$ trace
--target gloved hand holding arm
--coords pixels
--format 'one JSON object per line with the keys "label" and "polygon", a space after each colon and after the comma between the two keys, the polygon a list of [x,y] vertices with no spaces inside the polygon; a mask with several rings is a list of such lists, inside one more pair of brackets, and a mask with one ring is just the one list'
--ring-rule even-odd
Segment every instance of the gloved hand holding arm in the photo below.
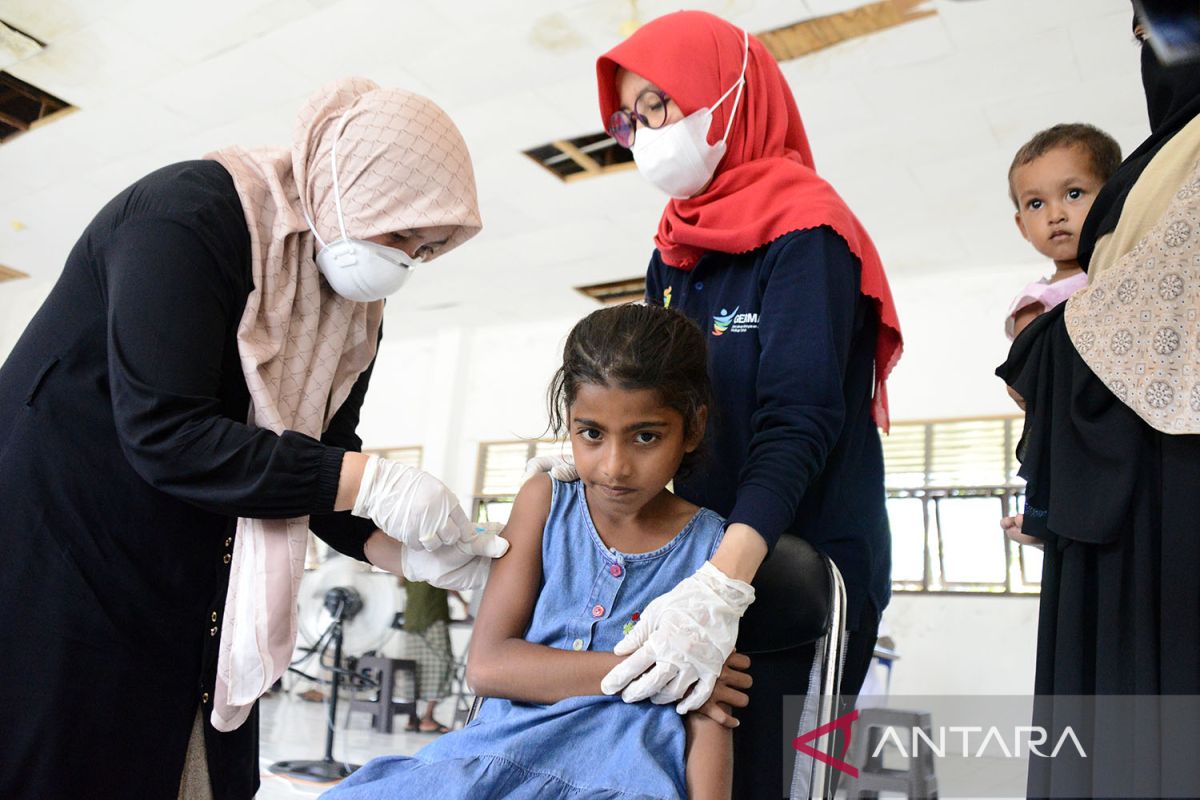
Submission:
{"label": "gloved hand holding arm", "polygon": [[638,624],[614,649],[615,654],[628,657],[609,672],[600,687],[607,695],[620,692],[625,702],[637,702],[648,698],[659,704],[678,702],[676,710],[681,714],[698,709],[708,700],[725,662],[734,649],[740,619],[754,599],[754,589],[747,583],[730,577],[707,561],[697,572],[651,602],[641,614]]}
{"label": "gloved hand holding arm", "polygon": [[[365,557],[373,565],[409,580],[426,582],[437,587],[452,590],[477,589],[483,586],[490,571],[492,557],[472,552],[472,548],[482,546],[490,548],[494,531],[481,528],[474,542],[440,548],[434,551],[427,551],[420,547],[410,548],[378,529],[369,537],[364,548]],[[507,541],[495,538],[507,549]]]}
{"label": "gloved hand holding arm", "polygon": [[494,532],[470,523],[454,495],[442,482],[425,472],[392,460],[347,453],[338,492],[339,504],[349,496],[348,488],[358,481],[352,511],[355,515],[372,520],[391,541],[383,541],[377,532],[368,541],[364,552],[371,563],[412,580],[426,581],[441,588],[452,589],[478,588],[486,581],[491,559],[502,556],[508,550],[508,543]]}
{"label": "gloved hand holding arm", "polygon": [[438,550],[448,546],[463,545],[470,554],[497,557],[507,551],[507,545],[493,533],[479,533],[463,512],[455,495],[439,480],[426,472],[398,462],[373,456],[367,456],[351,513],[371,520],[388,535],[412,549]]}

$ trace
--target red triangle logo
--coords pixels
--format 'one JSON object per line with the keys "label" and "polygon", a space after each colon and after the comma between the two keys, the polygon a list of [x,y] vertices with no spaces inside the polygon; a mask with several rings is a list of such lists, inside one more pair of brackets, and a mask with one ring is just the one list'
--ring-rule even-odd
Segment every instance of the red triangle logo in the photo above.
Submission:
{"label": "red triangle logo", "polygon": [[[851,743],[852,726],[859,716],[859,711],[855,710],[815,729],[805,733],[793,740],[792,745],[797,751],[806,754],[855,778],[859,775],[858,769],[842,760]],[[844,745],[838,757],[817,750],[807,743],[837,729],[844,729]]]}

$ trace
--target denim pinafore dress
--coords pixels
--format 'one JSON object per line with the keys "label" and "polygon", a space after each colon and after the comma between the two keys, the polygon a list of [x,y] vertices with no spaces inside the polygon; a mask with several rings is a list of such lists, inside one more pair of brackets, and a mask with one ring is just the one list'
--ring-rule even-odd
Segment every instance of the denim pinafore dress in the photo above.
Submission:
{"label": "denim pinafore dress", "polygon": [[[375,758],[324,796],[330,800],[509,798],[513,800],[660,800],[686,797],[683,721],[672,705],[626,704],[618,697],[599,696],[572,697],[548,706],[493,698],[484,702],[476,719],[464,729],[444,735],[412,756]],[[591,520],[582,482],[553,482],[552,502],[542,541],[543,581],[525,640],[561,649],[611,651],[650,601],[696,571],[714,553],[723,532],[724,519],[704,508],[665,546],[649,553],[627,554],[605,547]]]}

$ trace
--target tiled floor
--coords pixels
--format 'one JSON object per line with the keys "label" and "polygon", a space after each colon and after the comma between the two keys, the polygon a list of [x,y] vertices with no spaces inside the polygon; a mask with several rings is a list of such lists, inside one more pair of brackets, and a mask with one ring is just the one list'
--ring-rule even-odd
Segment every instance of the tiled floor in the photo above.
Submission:
{"label": "tiled floor", "polygon": [[[258,800],[291,800],[317,797],[327,786],[286,779],[271,773],[267,767],[278,760],[319,760],[324,756],[327,725],[327,705],[303,701],[286,694],[278,694],[261,700],[260,755],[262,786],[257,796]],[[407,720],[402,715],[395,718],[396,731],[390,735],[378,733],[370,729],[371,719],[367,713],[355,712],[347,718],[348,702],[339,702],[333,753],[335,759],[360,764],[376,756],[392,754],[411,754],[433,740],[434,736],[409,733],[402,730]],[[435,717],[448,725],[453,717],[453,700],[446,700],[437,709]]]}

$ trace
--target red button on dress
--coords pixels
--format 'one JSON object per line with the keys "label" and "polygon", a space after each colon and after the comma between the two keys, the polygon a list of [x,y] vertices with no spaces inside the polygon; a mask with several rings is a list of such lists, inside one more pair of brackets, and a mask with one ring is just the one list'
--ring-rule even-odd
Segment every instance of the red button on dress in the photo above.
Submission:
{"label": "red button on dress", "polygon": [[592,610],[593,617],[600,617],[604,615],[605,610],[603,606],[599,605],[595,605]]}
{"label": "red button on dress", "polygon": [[610,574],[614,577],[619,577],[622,575],[623,571],[621,566],[615,563],[610,565],[609,570]]}

